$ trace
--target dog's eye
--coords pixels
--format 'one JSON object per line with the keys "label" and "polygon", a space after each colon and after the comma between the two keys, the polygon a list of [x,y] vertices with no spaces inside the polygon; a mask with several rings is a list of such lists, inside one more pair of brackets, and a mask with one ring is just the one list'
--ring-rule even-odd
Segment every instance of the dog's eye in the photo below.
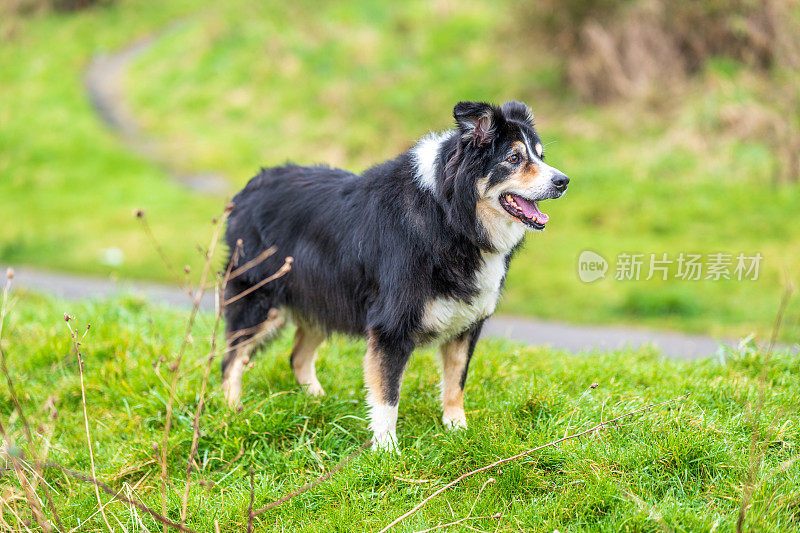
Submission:
{"label": "dog's eye", "polygon": [[519,156],[520,155],[514,154],[507,158],[508,163],[514,164],[518,163],[520,159]]}

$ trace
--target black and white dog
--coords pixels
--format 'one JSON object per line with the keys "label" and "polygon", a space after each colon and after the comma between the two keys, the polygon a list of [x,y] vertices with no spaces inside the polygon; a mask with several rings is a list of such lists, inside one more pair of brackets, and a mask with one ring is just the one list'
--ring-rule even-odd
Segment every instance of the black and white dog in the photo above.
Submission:
{"label": "black and white dog", "polygon": [[[487,103],[461,102],[453,108],[457,129],[424,137],[410,150],[359,175],[322,166],[306,167],[291,165],[264,169],[234,197],[226,234],[234,269],[256,258],[268,247],[276,247],[278,253],[232,279],[225,290],[228,350],[222,364],[224,393],[230,406],[239,406],[242,377],[253,349],[291,316],[297,327],[290,361],[298,383],[314,395],[325,394],[313,368],[317,348],[332,331],[366,336],[367,348],[363,366],[375,449],[396,447],[396,426],[401,380],[409,358],[416,345],[441,344],[443,423],[450,428],[466,427],[462,396],[468,368],[484,320],[494,312],[511,258],[527,230],[543,230],[550,217],[539,210],[537,202],[562,196],[570,179],[544,162],[543,146],[534,128],[532,112],[524,104],[511,101],[498,108]],[[261,282],[282,266],[286,255],[294,258],[291,272],[267,284]]]}

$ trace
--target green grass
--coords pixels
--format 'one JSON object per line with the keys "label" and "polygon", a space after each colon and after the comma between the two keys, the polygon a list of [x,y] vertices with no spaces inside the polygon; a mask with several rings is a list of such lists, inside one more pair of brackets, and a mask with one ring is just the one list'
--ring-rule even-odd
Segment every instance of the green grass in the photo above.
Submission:
{"label": "green grass", "polygon": [[[561,66],[534,33],[516,25],[513,3],[399,3],[353,2],[339,5],[308,0],[280,4],[238,0],[217,4],[205,2],[145,3],[126,0],[71,15],[46,15],[18,20],[9,38],[0,43],[0,198],[0,262],[162,280],[170,278],[129,213],[142,206],[176,264],[191,263],[224,199],[194,195],[172,183],[162,170],[132,153],[97,120],[84,93],[82,74],[92,54],[116,49],[140,37],[169,28],[134,64],[127,77],[127,99],[149,135],[161,141],[161,155],[187,171],[219,170],[238,188],[262,165],[326,162],[358,170],[399,153],[428,131],[450,127],[452,105],[460,99],[523,99],[533,106],[550,161],[572,177],[569,195],[544,207],[553,219],[544,235],[532,235],[511,269],[500,312],[585,323],[629,323],[724,335],[764,334],[770,327],[783,282],[800,278],[799,185],[772,185],[775,156],[762,143],[737,141],[721,127],[725,106],[769,99],[769,77],[754,85],[748,72],[729,63],[712,64],[677,97],[599,108],[581,104],[562,83]],[[614,260],[621,252],[677,256],[681,252],[763,254],[759,281],[613,281]],[[589,285],[579,281],[576,272],[579,253],[589,248],[612,262],[608,278]],[[109,247],[124,252],[122,266],[106,266],[101,258]],[[797,324],[800,301],[790,306],[790,323]]]}
{"label": "green grass", "polygon": [[[651,412],[590,437],[570,441],[466,480],[436,498],[394,530],[415,531],[467,516],[474,504],[474,517],[503,513],[498,531],[656,531],[665,524],[676,531],[734,531],[750,459],[749,449],[754,434],[762,459],[746,530],[785,531],[800,529],[800,464],[798,458],[800,387],[797,357],[774,353],[761,382],[766,357],[749,349],[696,363],[668,361],[647,350],[574,355],[487,339],[479,344],[465,392],[469,430],[445,433],[439,420],[436,355],[428,349],[417,352],[410,364],[402,390],[399,426],[401,456],[363,453],[328,482],[257,518],[256,531],[376,531],[461,473],[578,431],[638,407],[688,394],[686,401]],[[9,310],[2,342],[26,412],[37,431],[53,430],[49,459],[82,471],[89,470],[76,359],[62,314],[69,311],[79,332],[87,322],[93,325],[83,342],[87,401],[98,475],[116,490],[132,487],[145,504],[160,510],[159,471],[152,446],[161,442],[170,374],[167,367],[182,337],[186,312],[148,306],[131,296],[105,302],[69,303],[22,293]],[[299,392],[287,363],[289,330],[260,355],[245,377],[244,410],[234,415],[223,406],[216,367],[210,382],[211,395],[201,421],[202,434],[190,497],[188,526],[210,532],[216,519],[222,531],[239,532],[245,528],[249,493],[249,468],[255,471],[255,501],[257,508],[325,472],[367,438],[360,360],[364,342],[335,337],[321,348],[318,371],[328,396],[314,400]],[[214,317],[201,314],[182,368],[169,447],[169,517],[178,518],[195,406]],[[90,531],[104,530],[92,488],[49,470],[45,476],[66,527]],[[131,531],[158,530],[158,524],[116,501],[105,508],[115,529],[117,519]],[[20,421],[4,388],[0,405],[3,421],[21,449],[26,449]],[[498,520],[484,518],[471,525],[494,532]],[[43,404],[53,397],[59,416],[51,421]],[[764,409],[752,416],[763,383]],[[5,491],[20,490],[9,473]],[[6,506],[2,518],[15,524]],[[497,480],[480,490],[490,476]]]}
{"label": "green grass", "polygon": [[[17,265],[30,264],[61,270],[165,279],[167,275],[132,214],[134,208],[144,208],[178,264],[190,263],[198,256],[193,243],[207,240],[210,218],[221,210],[221,200],[196,196],[171,182],[164,172],[134,153],[108,131],[95,114],[86,95],[83,76],[92,55],[119,48],[188,12],[188,2],[173,2],[159,6],[138,2],[124,2],[105,8],[76,13],[12,20],[10,37],[0,41],[0,195],[0,262]],[[117,268],[102,264],[103,250],[117,247],[124,252],[124,263]]]}

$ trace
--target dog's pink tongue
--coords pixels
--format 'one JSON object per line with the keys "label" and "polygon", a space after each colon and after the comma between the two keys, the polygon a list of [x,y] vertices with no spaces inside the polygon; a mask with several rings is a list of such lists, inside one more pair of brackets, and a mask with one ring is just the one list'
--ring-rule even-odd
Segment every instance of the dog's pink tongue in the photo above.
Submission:
{"label": "dog's pink tongue", "polygon": [[549,216],[546,214],[540,211],[536,203],[521,197],[516,197],[516,202],[521,208],[525,216],[536,221],[541,224],[546,224],[549,220]]}

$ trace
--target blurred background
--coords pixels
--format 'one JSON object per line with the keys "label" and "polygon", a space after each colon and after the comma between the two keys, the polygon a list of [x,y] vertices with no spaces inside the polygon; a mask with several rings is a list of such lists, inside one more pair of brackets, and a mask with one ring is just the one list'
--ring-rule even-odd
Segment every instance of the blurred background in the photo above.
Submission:
{"label": "blurred background", "polygon": [[[500,313],[573,322],[631,324],[733,337],[769,332],[785,285],[800,280],[800,6],[793,0],[646,0],[436,1],[268,2],[259,1],[3,0],[0,15],[0,264],[127,279],[171,280],[131,211],[141,208],[175,264],[199,264],[198,244],[208,242],[212,218],[260,167],[291,161],[302,164],[325,163],[359,171],[408,149],[422,134],[451,127],[452,106],[460,100],[523,101],[533,108],[548,160],[572,178],[566,198],[545,206],[552,219],[546,232],[528,236],[526,246],[512,266]],[[582,282],[578,258],[588,249],[608,262],[606,277]],[[615,279],[621,254],[643,254],[640,279]],[[679,278],[679,254],[700,254],[704,269],[698,281]],[[736,257],[761,255],[757,279],[736,279]],[[800,334],[800,304],[791,302],[782,335],[795,340]],[[706,279],[712,254],[729,255],[728,277]],[[647,279],[651,254],[670,259],[666,272]]]}

